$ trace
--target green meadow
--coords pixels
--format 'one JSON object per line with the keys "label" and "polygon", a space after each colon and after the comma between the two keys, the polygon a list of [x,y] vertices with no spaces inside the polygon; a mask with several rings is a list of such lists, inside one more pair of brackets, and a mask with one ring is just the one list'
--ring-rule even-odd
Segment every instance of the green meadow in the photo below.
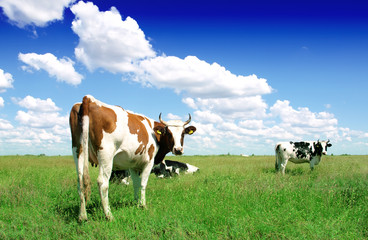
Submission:
{"label": "green meadow", "polygon": [[182,175],[168,179],[158,179],[152,174],[149,180],[147,190],[147,209],[138,208],[134,201],[132,184],[128,186],[111,184],[109,192],[110,203],[115,219],[112,223],[105,220],[96,183],[97,168],[89,167],[93,183],[92,194],[87,206],[88,222],[78,223],[79,202],[74,162],[71,156],[0,156],[0,239],[368,239],[368,156],[324,156],[320,164],[311,172],[308,164],[296,165],[292,163],[288,164],[285,177],[274,172],[274,156],[256,156],[246,157],[222,155],[224,156],[191,156],[169,157],[169,159],[190,163],[200,168],[200,172],[193,175]]}

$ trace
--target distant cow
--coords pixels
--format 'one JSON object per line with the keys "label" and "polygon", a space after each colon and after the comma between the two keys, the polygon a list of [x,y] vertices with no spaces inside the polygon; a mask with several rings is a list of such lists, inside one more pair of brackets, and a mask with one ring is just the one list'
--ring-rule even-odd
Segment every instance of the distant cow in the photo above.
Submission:
{"label": "distant cow", "polygon": [[158,177],[162,178],[166,177],[170,177],[174,175],[178,175],[181,173],[187,174],[192,173],[199,171],[199,168],[189,164],[176,161],[168,160],[164,160],[159,164],[153,167],[152,172],[153,173]]}
{"label": "distant cow", "polygon": [[114,182],[120,184],[129,185],[129,181],[131,178],[129,170],[112,170],[112,172],[110,178],[110,182]]}
{"label": "distant cow", "polygon": [[185,122],[174,120],[164,122],[159,115],[160,122],[157,122],[144,116],[127,111],[120,107],[106,104],[87,94],[83,99],[82,103],[74,104],[71,111],[69,120],[72,138],[72,149],[78,177],[78,189],[80,200],[80,207],[79,220],[87,220],[86,204],[90,191],[91,186],[88,168],[88,162],[98,165],[99,171],[98,182],[102,205],[106,218],[112,221],[113,217],[110,208],[108,198],[109,179],[112,170],[125,170],[129,169],[133,182],[135,199],[138,200],[139,188],[141,193],[139,204],[142,206],[146,206],[145,193],[146,187],[150,173],[154,163],[158,164],[164,159],[165,155],[171,151],[174,155],[179,155],[183,154],[183,141],[185,134],[193,134],[196,130],[194,126],[185,127],[191,121],[191,117]]}
{"label": "distant cow", "polygon": [[311,170],[313,170],[315,165],[319,164],[322,155],[326,155],[327,151],[327,147],[331,147],[332,145],[329,140],[327,141],[315,141],[293,142],[283,142],[276,144],[275,151],[276,159],[275,166],[276,172],[281,170],[282,174],[285,174],[285,169],[288,161],[290,161],[297,164],[302,163],[310,163]]}

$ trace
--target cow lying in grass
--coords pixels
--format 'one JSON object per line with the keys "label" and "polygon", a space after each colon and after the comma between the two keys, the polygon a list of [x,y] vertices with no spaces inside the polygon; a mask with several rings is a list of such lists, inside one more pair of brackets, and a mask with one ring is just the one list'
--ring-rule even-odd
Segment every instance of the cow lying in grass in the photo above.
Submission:
{"label": "cow lying in grass", "polygon": [[[180,162],[171,160],[165,160],[160,163],[154,166],[152,169],[151,173],[154,173],[157,177],[162,178],[166,178],[171,177],[176,175],[180,175],[180,173],[188,174],[193,173],[199,171],[199,168],[194,166],[187,163]],[[130,174],[129,170],[113,170],[110,179],[110,181],[115,182],[119,184],[122,184],[129,185],[130,175]]]}
{"label": "cow lying in grass", "polygon": [[199,168],[189,164],[171,160],[164,160],[159,164],[153,167],[152,172],[153,173],[159,178],[170,177],[174,175],[180,175],[180,173],[188,174],[193,173],[199,171]]}

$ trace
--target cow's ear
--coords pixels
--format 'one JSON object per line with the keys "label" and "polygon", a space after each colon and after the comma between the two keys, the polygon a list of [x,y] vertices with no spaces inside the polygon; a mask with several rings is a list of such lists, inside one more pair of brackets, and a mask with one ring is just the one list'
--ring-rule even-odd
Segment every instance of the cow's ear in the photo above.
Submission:
{"label": "cow's ear", "polygon": [[153,129],[156,134],[161,135],[165,134],[165,127],[161,126],[155,126],[157,127],[153,127],[155,128]]}
{"label": "cow's ear", "polygon": [[194,126],[190,126],[186,128],[185,129],[185,133],[191,135],[196,131],[196,128]]}

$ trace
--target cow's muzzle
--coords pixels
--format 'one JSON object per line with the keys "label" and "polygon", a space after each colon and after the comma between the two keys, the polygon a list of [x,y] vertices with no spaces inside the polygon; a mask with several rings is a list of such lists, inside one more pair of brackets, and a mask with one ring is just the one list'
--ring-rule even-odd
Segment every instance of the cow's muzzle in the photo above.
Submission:
{"label": "cow's muzzle", "polygon": [[183,147],[177,147],[172,149],[174,150],[172,151],[174,155],[181,155],[185,152],[184,151]]}

